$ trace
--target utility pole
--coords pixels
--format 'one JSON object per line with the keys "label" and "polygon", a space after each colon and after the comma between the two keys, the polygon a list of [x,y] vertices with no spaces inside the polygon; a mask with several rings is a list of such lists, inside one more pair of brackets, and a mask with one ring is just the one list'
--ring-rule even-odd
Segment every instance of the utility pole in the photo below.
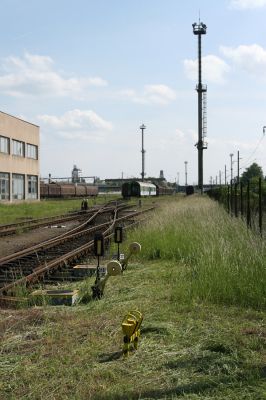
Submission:
{"label": "utility pole", "polygon": [[199,21],[199,23],[192,23],[193,30],[193,34],[198,36],[198,84],[196,88],[198,95],[198,141],[196,144],[198,151],[198,186],[202,195],[203,191],[203,150],[207,148],[206,144],[204,143],[204,139],[207,133],[207,97],[207,86],[202,84],[202,78],[201,73],[202,69],[201,60],[201,35],[206,34],[207,26],[203,23]]}
{"label": "utility pole", "polygon": [[221,170],[219,170],[219,184],[221,187]]}
{"label": "utility pole", "polygon": [[188,161],[186,161],[184,162],[185,166],[185,186],[187,186],[187,167]]}
{"label": "utility pole", "polygon": [[144,131],[146,128],[146,127],[143,123],[140,127],[140,128],[142,132],[142,151],[141,149],[142,157],[142,170],[141,174],[142,178],[142,182],[144,182],[145,170],[145,158],[144,141]]}
{"label": "utility pole", "polygon": [[233,182],[233,155],[235,154],[231,153],[230,155],[231,161],[231,182]]}

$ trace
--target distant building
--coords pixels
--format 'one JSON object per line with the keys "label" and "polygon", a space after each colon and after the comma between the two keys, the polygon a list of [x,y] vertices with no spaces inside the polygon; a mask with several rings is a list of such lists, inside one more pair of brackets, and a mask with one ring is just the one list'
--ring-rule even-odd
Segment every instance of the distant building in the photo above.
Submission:
{"label": "distant building", "polygon": [[39,179],[39,128],[38,126],[0,111],[0,201],[32,200],[40,200]]}
{"label": "distant building", "polygon": [[159,178],[161,179],[165,179],[164,176],[163,170],[160,170],[160,174]]}
{"label": "distant building", "polygon": [[76,167],[78,166],[74,165],[72,171],[72,183],[80,183],[81,179],[80,177],[81,169],[80,169]]}

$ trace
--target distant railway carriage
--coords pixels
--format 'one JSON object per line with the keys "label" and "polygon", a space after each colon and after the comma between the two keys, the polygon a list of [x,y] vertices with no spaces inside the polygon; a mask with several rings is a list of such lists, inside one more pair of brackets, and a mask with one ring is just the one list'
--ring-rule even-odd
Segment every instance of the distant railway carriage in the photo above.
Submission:
{"label": "distant railway carriage", "polygon": [[126,182],[122,184],[122,197],[125,198],[130,198],[131,196],[131,182]]}
{"label": "distant railway carriage", "polygon": [[156,187],[156,194],[157,196],[166,195],[172,195],[175,191],[175,189],[170,187],[158,185],[159,184],[155,183],[154,184]]}
{"label": "distant railway carriage", "polygon": [[98,187],[93,185],[81,184],[73,184],[45,183],[40,183],[40,198],[60,198],[79,197],[83,197],[98,196]]}
{"label": "distant railway carriage", "polygon": [[125,182],[122,186],[122,195],[124,198],[137,197],[155,196],[160,195],[160,191],[155,184],[149,182],[145,182],[134,181],[130,182]]}
{"label": "distant railway carriage", "polygon": [[156,196],[156,187],[154,184],[145,182],[141,182],[133,181],[131,184],[131,196],[136,197],[155,196]]}
{"label": "distant railway carriage", "polygon": [[187,187],[186,185],[186,195],[190,195],[194,194],[194,187],[192,185],[188,185]]}

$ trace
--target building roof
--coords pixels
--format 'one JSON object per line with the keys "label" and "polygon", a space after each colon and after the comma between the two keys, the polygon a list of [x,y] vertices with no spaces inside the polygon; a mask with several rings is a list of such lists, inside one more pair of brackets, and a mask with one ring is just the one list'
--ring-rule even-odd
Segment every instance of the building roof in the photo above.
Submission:
{"label": "building roof", "polygon": [[0,111],[0,114],[4,114],[8,116],[16,119],[21,121],[25,123],[27,123],[36,127],[39,128],[39,126],[37,125],[22,119],[12,115],[4,112],[2,111]]}

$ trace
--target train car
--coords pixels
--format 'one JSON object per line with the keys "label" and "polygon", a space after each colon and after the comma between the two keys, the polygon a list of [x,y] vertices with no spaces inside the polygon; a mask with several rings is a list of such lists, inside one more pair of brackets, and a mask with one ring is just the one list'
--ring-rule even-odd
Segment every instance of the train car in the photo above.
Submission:
{"label": "train car", "polygon": [[122,184],[122,197],[126,199],[126,198],[130,198],[131,196],[131,182],[126,182]]}
{"label": "train car", "polygon": [[154,184],[147,182],[143,182],[133,181],[131,182],[127,182],[122,185],[122,195],[124,198],[137,197],[156,196],[156,187]]}
{"label": "train car", "polygon": [[93,185],[79,184],[73,184],[45,183],[40,183],[40,198],[58,198],[81,197],[98,196],[98,186]]}
{"label": "train car", "polygon": [[167,186],[157,185],[159,184],[155,183],[154,184],[156,187],[156,194],[157,196],[166,195],[172,195],[175,191],[175,189]]}
{"label": "train car", "polygon": [[86,197],[86,189],[85,185],[76,185],[75,189],[75,193],[77,197]]}
{"label": "train car", "polygon": [[86,196],[90,196],[93,197],[98,196],[99,191],[98,186],[94,185],[85,185],[86,192]]}
{"label": "train car", "polygon": [[61,197],[61,185],[60,185],[56,183],[47,184],[41,183],[40,186],[40,197],[43,198],[56,198]]}
{"label": "train car", "polygon": [[156,196],[156,187],[154,184],[146,182],[142,182],[134,181],[131,184],[131,196],[136,197]]}
{"label": "train car", "polygon": [[76,186],[72,184],[62,184],[61,187],[61,196],[64,197],[75,197],[76,195]]}
{"label": "train car", "polygon": [[186,195],[190,195],[194,194],[194,187],[192,185],[188,185],[187,187],[186,185]]}

